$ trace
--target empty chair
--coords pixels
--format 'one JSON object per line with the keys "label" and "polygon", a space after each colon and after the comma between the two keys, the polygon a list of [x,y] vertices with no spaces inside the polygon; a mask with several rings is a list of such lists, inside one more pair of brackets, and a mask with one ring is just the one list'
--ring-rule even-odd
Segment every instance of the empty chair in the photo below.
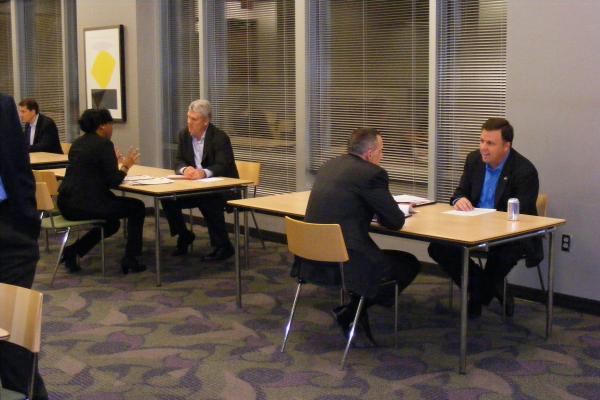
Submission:
{"label": "empty chair", "polygon": [[[256,197],[257,188],[260,184],[260,180],[261,164],[256,162],[242,161],[236,160],[236,165],[239,175],[239,179],[249,180],[253,182],[250,186],[253,188],[253,196],[251,197]],[[262,233],[258,225],[255,215],[254,210],[251,210],[251,215],[259,238],[262,244],[263,249],[265,248],[265,244],[262,235]]]}
{"label": "empty chair", "polygon": [[[342,286],[341,290],[345,292],[344,265],[349,259],[340,224],[317,224],[304,222],[285,217],[285,223],[288,248],[295,256],[314,261],[338,263]],[[291,329],[293,320],[301,289],[303,284],[308,283],[298,277],[296,291],[288,321],[285,328],[283,341],[281,347],[281,352],[284,352]],[[349,350],[354,337],[355,329],[362,310],[365,305],[365,297],[361,296],[348,336],[347,342],[340,366],[344,368]],[[395,318],[394,323],[395,337],[397,341],[398,313],[398,300],[399,288],[396,281],[389,281],[382,284],[395,284]]]}
{"label": "empty chair", "polygon": [[0,328],[8,333],[7,337],[2,339],[33,352],[31,375],[27,393],[19,393],[6,389],[0,388],[0,398],[4,400],[9,399],[21,399],[32,398],[35,381],[35,374],[38,357],[41,345],[41,327],[43,296],[42,293],[29,289],[11,285],[0,283]]}

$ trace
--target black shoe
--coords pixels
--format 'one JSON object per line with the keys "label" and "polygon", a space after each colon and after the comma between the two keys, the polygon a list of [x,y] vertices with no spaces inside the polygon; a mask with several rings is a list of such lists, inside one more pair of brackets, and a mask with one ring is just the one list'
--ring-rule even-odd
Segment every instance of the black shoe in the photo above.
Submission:
{"label": "black shoe", "polygon": [[172,252],[172,256],[176,256],[187,255],[189,247],[195,239],[195,234],[192,232],[187,230],[183,233],[179,234],[177,242],[177,249]]}
{"label": "black shoe", "polygon": [[332,315],[334,319],[342,331],[342,333],[347,340],[349,335],[350,329],[350,325],[352,324],[354,316],[354,312],[347,305],[343,305],[337,307],[332,310]]}
{"label": "black shoe", "polygon": [[202,257],[202,261],[208,261],[206,262],[216,261],[220,261],[225,260],[229,258],[235,254],[235,250],[234,250],[233,246],[229,245],[227,246],[219,247],[215,248],[212,252]]}
{"label": "black shoe", "polygon": [[140,263],[135,257],[127,256],[125,256],[121,261],[121,266],[123,274],[127,274],[131,269],[131,272],[135,273],[144,271],[147,269],[145,265]]}
{"label": "black shoe", "polygon": [[366,309],[363,309],[360,316],[359,315],[358,323],[361,328],[364,332],[370,342],[371,342],[374,347],[378,347],[378,345],[373,336],[371,331],[368,314]]}
{"label": "black shoe", "polygon": [[476,319],[480,317],[482,313],[482,304],[479,302],[470,300],[469,298],[468,303],[468,318],[471,319]]}
{"label": "black shoe", "polygon": [[66,268],[69,273],[75,273],[81,271],[81,268],[77,260],[77,255],[75,251],[72,246],[66,246],[63,251],[60,261],[60,263],[64,263]]}

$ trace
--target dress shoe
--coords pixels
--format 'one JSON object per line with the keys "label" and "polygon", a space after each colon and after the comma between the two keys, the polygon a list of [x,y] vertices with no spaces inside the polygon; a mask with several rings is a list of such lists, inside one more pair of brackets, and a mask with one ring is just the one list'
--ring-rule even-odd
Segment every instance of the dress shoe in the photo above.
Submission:
{"label": "dress shoe", "polygon": [[195,234],[192,232],[187,230],[183,233],[179,234],[177,242],[177,248],[172,253],[173,256],[178,256],[187,255],[189,247],[195,239]]}
{"label": "dress shoe", "polygon": [[378,347],[378,343],[375,340],[372,334],[369,321],[368,313],[366,309],[363,309],[360,316],[359,315],[358,323],[361,328],[365,334],[367,338],[372,344],[374,347]]}
{"label": "dress shoe", "polygon": [[123,274],[128,274],[130,270],[133,273],[141,272],[146,270],[147,269],[145,265],[140,263],[137,259],[137,258],[130,256],[125,256],[121,261],[121,266]]}
{"label": "dress shoe", "polygon": [[63,251],[62,255],[60,259],[60,263],[64,263],[66,268],[69,273],[75,273],[81,271],[81,268],[77,260],[77,254],[72,246],[66,246]]}
{"label": "dress shoe", "polygon": [[206,262],[216,261],[220,261],[225,260],[229,258],[235,254],[235,250],[234,250],[233,246],[229,245],[227,246],[219,247],[215,248],[212,252],[202,257],[202,261],[208,261]]}
{"label": "dress shoe", "polygon": [[337,307],[332,310],[332,315],[337,324],[340,328],[344,337],[348,339],[351,324],[352,324],[354,316],[354,312],[350,308],[350,307],[346,305],[342,305]]}

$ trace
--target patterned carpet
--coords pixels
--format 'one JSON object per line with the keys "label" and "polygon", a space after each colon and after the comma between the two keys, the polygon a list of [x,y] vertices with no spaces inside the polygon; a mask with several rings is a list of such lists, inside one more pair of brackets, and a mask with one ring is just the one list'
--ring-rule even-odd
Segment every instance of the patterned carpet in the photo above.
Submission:
{"label": "patterned carpet", "polygon": [[[35,287],[45,293],[42,353],[40,367],[52,399],[318,399],[322,400],[379,399],[600,399],[600,318],[557,308],[553,338],[544,341],[544,306],[518,300],[514,319],[503,324],[497,302],[469,327],[467,375],[458,375],[458,314],[447,308],[447,280],[423,273],[401,296],[401,327],[399,348],[393,348],[393,310],[375,307],[371,313],[372,326],[381,348],[367,347],[361,338],[351,351],[347,370],[338,369],[345,341],[329,314],[337,299],[336,293],[307,285],[299,306],[295,325],[285,354],[278,350],[295,285],[288,275],[290,258],[284,245],[269,243],[264,251],[256,240],[251,242],[251,268],[244,272],[244,310],[237,310],[234,304],[235,289],[233,260],[222,265],[200,263],[200,256],[207,248],[206,234],[198,231],[193,253],[182,259],[168,256],[174,245],[172,237],[164,240],[163,287],[156,287],[153,271],[123,276],[117,266],[125,244],[120,233],[107,240],[107,277],[101,277],[99,249],[82,260],[83,273],[69,276],[61,266],[54,288],[49,287],[50,272],[57,255],[57,242],[53,239],[49,254],[42,250]],[[144,261],[153,267],[153,226],[147,220]]]}

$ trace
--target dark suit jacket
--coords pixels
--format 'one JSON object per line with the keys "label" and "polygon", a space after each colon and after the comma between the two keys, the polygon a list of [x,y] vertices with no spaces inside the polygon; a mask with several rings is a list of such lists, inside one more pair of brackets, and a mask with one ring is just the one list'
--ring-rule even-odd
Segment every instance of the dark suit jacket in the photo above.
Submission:
{"label": "dark suit jacket", "polygon": [[[348,289],[358,294],[374,297],[377,292],[378,285],[388,267],[384,255],[369,235],[369,227],[375,214],[380,224],[395,231],[403,226],[405,218],[388,190],[388,173],[382,168],[353,155],[347,154],[330,160],[320,168],[311,192],[304,221],[315,223],[329,223],[340,224],[350,259],[344,267],[345,278]],[[310,282],[328,285],[339,285],[339,266],[329,263],[318,263],[306,260],[298,259],[294,264],[292,276],[300,276]]]}
{"label": "dark suit jacket", "polygon": [[[33,144],[29,146],[29,152],[46,152],[62,154],[62,149],[60,143],[58,132],[55,122],[51,118],[39,113],[37,121]],[[28,137],[26,141],[30,141]],[[26,128],[27,130],[27,123]]]}
{"label": "dark suit jacket", "polygon": [[[538,173],[535,167],[530,161],[515,150],[511,149],[498,182],[495,194],[495,208],[500,211],[506,211],[508,198],[519,198],[521,214],[537,215],[536,202],[539,189]],[[475,207],[479,203],[485,177],[485,164],[482,160],[481,153],[477,150],[470,153],[467,157],[459,185],[456,189],[450,201],[451,205],[457,198],[467,197]],[[543,258],[543,250],[541,238],[536,238],[522,241],[528,266],[536,266]]]}
{"label": "dark suit jacket", "polygon": [[118,164],[113,143],[109,140],[103,138],[94,133],[87,133],[74,141],[69,152],[69,164],[66,170],[66,175],[59,189],[58,204],[61,211],[68,217],[70,210],[93,210],[101,213],[103,209],[108,213],[108,208],[115,196],[111,189],[117,188],[122,182],[126,174],[118,169]]}
{"label": "dark suit jacket", "polygon": [[[202,168],[211,170],[214,176],[219,176],[235,178],[239,177],[235,162],[234,155],[230,140],[227,134],[212,124],[209,124],[205,134],[202,162]],[[195,162],[192,140],[192,138],[187,128],[182,130],[178,134],[178,146],[175,164],[175,171],[178,175],[181,168],[188,166],[198,167]]]}
{"label": "dark suit jacket", "polygon": [[26,141],[22,132],[15,103],[12,97],[0,94],[0,173],[7,196],[7,201],[15,222],[14,227],[27,233],[36,238],[38,237],[40,228],[39,215],[36,208],[35,191],[35,183],[30,164]]}

